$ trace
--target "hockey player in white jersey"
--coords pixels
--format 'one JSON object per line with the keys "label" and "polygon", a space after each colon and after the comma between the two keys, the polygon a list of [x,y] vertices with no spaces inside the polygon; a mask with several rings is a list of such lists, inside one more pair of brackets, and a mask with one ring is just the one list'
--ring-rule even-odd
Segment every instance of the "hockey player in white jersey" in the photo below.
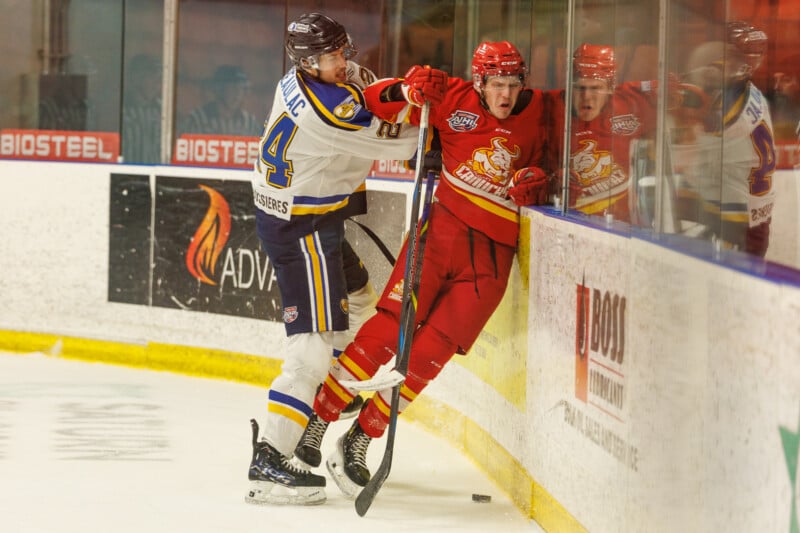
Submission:
{"label": "hockey player in white jersey", "polygon": [[[372,72],[349,60],[357,53],[343,25],[319,12],[301,15],[288,26],[285,48],[294,66],[279,82],[262,138],[252,180],[258,235],[274,267],[280,292],[287,339],[282,370],[270,387],[263,427],[252,419],[253,451],[248,477],[252,484],[245,501],[260,504],[317,504],[325,501],[325,478],[312,473],[291,458],[310,417],[316,390],[326,376],[335,348],[343,348],[361,323],[373,314],[376,296],[363,266],[344,237],[344,219],[365,212],[365,179],[374,159],[406,160],[412,157],[417,145],[417,128],[385,122],[366,110],[362,89],[376,79]],[[446,73],[427,67],[416,67],[403,81],[404,92],[409,102],[420,105],[424,99],[439,103],[446,88]]]}
{"label": "hockey player in white jersey", "polygon": [[764,257],[769,243],[769,231],[775,195],[771,180],[776,164],[772,122],[767,100],[751,80],[752,74],[759,66],[767,47],[767,35],[745,22],[728,22],[726,29],[726,41],[709,42],[699,46],[691,55],[683,88],[694,88],[694,101],[705,104],[681,115],[680,135],[673,135],[672,154],[673,169],[679,180],[676,193],[676,213],[686,232],[695,231],[698,237],[716,239],[721,245]]}

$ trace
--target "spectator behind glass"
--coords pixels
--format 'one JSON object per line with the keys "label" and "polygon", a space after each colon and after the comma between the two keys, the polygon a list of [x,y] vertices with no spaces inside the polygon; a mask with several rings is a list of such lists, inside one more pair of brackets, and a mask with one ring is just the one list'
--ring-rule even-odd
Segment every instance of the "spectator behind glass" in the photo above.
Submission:
{"label": "spectator behind glass", "polygon": [[209,83],[215,99],[190,112],[182,133],[252,136],[259,136],[263,124],[254,115],[243,108],[244,99],[249,89],[249,78],[241,67],[233,65],[221,65],[215,71]]}
{"label": "spectator behind glass", "polygon": [[42,74],[40,81],[39,89],[40,93],[38,127],[43,130],[74,131],[87,131],[89,105],[87,95],[88,80],[86,75],[78,74]]}
{"label": "spectator behind glass", "polygon": [[[776,139],[783,140],[792,140],[795,135],[795,128],[800,117],[800,81],[797,74],[786,72],[776,72],[774,76],[774,82],[771,94],[771,111]],[[800,60],[796,55],[793,60],[786,62],[791,65],[797,65]]]}
{"label": "spectator behind glass", "polygon": [[162,72],[160,59],[148,54],[140,54],[133,57],[129,62],[123,95],[124,100],[121,131],[122,152],[125,163],[148,163],[152,164],[160,162],[161,113],[162,104],[161,99]]}

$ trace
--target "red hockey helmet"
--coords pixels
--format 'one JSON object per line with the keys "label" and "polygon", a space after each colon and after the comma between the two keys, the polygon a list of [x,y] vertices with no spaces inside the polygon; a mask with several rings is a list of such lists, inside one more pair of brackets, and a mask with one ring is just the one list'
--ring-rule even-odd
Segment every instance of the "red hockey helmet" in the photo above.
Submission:
{"label": "red hockey helmet", "polygon": [[726,39],[729,46],[728,54],[729,54],[728,62],[733,63],[733,68],[729,70],[731,77],[739,79],[749,79],[754,71],[759,67],[767,48],[767,35],[762,31],[756,29],[745,21],[735,21],[727,23],[727,34]]}
{"label": "red hockey helmet", "polygon": [[515,46],[506,40],[499,42],[485,42],[479,45],[473,54],[472,65],[472,77],[475,90],[482,93],[487,78],[497,76],[517,76],[522,84],[526,84],[528,69],[521,55]]}
{"label": "red hockey helmet", "polygon": [[575,78],[588,78],[608,81],[611,88],[615,85],[616,79],[616,65],[614,51],[612,47],[604,45],[596,45],[584,43],[579,46],[575,51],[573,57],[573,71]]}

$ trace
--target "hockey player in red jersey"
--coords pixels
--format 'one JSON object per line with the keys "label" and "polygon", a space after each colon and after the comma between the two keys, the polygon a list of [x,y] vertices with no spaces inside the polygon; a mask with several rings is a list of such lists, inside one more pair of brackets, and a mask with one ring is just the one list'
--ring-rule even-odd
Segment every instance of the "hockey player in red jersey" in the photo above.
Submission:
{"label": "hockey player in red jersey", "polygon": [[[605,45],[581,44],[573,54],[573,88],[569,175],[569,206],[591,215],[612,215],[615,220],[631,222],[631,213],[628,193],[630,184],[629,165],[631,142],[642,137],[653,134],[656,124],[656,83],[649,81],[616,83],[616,63],[613,48]],[[563,144],[566,90],[548,92],[552,104],[550,108],[550,137],[553,141],[548,152],[548,167],[553,170],[562,168],[561,156]]]}
{"label": "hockey player in red jersey", "polygon": [[[499,303],[506,288],[517,245],[519,217],[518,204],[542,203],[546,197],[547,179],[538,167],[544,151],[543,93],[524,88],[529,70],[517,49],[507,42],[484,42],[475,51],[472,62],[472,81],[449,78],[444,102],[430,109],[430,125],[437,130],[441,145],[442,167],[430,214],[417,299],[416,321],[406,378],[401,387],[399,410],[403,411],[438,374],[455,353],[466,354]],[[367,321],[333,366],[315,402],[307,433],[314,429],[318,444],[328,425],[352,399],[355,393],[341,384],[346,380],[363,380],[373,376],[382,365],[394,360],[397,347],[406,250],[404,246],[377,306],[378,313]],[[365,463],[368,443],[383,434],[388,423],[392,389],[379,391],[367,402],[352,427],[337,442],[336,450],[327,461],[328,469],[344,494],[353,497],[368,481],[371,475]],[[421,109],[406,105],[402,85],[391,80],[374,84],[365,91],[368,108],[386,120],[405,118],[418,124]]]}
{"label": "hockey player in red jersey", "polygon": [[[245,501],[258,504],[317,504],[325,501],[325,479],[290,461],[309,418],[315,394],[327,374],[335,349],[351,327],[370,317],[377,296],[370,288],[366,271],[344,236],[344,219],[364,211],[366,196],[364,182],[375,158],[409,159],[417,145],[417,128],[388,125],[366,109],[363,88],[376,78],[370,71],[349,60],[356,52],[342,24],[320,13],[303,14],[287,27],[286,50],[294,65],[277,85],[270,115],[265,124],[252,181],[257,233],[273,267],[280,291],[287,340],[281,372],[270,386],[263,428],[252,419],[252,457],[248,474],[251,486]],[[416,102],[424,96],[435,103],[442,100],[447,73],[430,69],[418,69],[404,80],[397,80],[408,100]]]}

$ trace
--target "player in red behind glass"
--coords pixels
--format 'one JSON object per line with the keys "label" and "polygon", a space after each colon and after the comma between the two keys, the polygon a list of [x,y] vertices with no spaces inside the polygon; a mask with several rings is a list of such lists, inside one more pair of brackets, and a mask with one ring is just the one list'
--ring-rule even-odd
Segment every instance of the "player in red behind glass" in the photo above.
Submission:
{"label": "player in red behind glass", "polygon": [[[399,411],[403,411],[438,374],[455,353],[466,354],[505,293],[519,234],[519,205],[545,203],[548,179],[538,166],[543,153],[544,131],[543,93],[526,88],[527,66],[516,48],[510,42],[485,42],[476,49],[472,62],[472,81],[449,78],[443,102],[430,109],[430,126],[436,129],[441,144],[442,168],[430,213],[417,302],[416,321],[406,378],[401,387]],[[334,365],[315,401],[314,413],[295,456],[302,457],[302,444],[318,445],[328,425],[352,399],[355,393],[342,385],[342,380],[363,380],[373,376],[382,365],[393,360],[397,348],[406,250],[405,245],[377,306],[378,313],[365,323]],[[345,495],[354,497],[372,476],[365,463],[368,443],[384,434],[389,418],[392,388],[374,394],[347,433],[338,440],[335,453],[327,460],[328,470]],[[366,88],[367,108],[385,120],[394,121],[404,117],[418,125],[421,108],[407,105],[399,83],[391,80]]]}
{"label": "player in red behind glass", "polygon": [[[632,141],[653,133],[656,123],[656,83],[651,81],[616,83],[616,63],[613,48],[605,45],[581,44],[573,54],[573,88],[569,175],[569,206],[588,214],[597,215],[612,214],[615,220],[631,222],[629,199],[629,154]],[[561,152],[563,145],[566,90],[550,91],[550,138],[554,140],[548,153],[548,168],[561,169]]]}

